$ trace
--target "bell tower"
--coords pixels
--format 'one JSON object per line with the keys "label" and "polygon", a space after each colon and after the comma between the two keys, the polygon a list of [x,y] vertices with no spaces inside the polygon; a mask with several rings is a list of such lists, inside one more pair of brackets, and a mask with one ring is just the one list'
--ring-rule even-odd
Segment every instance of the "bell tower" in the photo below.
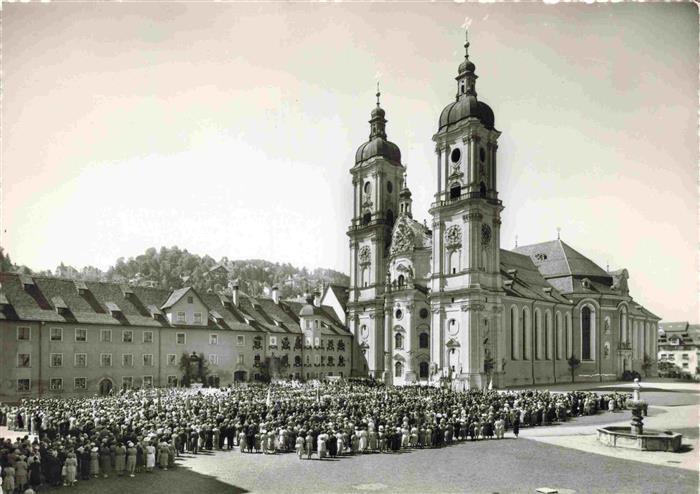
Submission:
{"label": "bell tower", "polygon": [[380,105],[380,92],[377,86],[377,103],[371,114],[369,140],[358,148],[355,158],[355,164],[351,170],[353,190],[353,214],[348,232],[350,252],[350,286],[348,306],[349,326],[360,346],[354,353],[356,357],[353,367],[363,376],[368,374],[380,379],[385,377],[385,352],[390,349],[389,333],[384,326],[384,296],[387,266],[388,249],[391,241],[391,231],[399,211],[401,182],[406,169],[401,163],[401,154],[397,145],[387,140],[385,112]]}
{"label": "bell tower", "polygon": [[457,388],[485,386],[485,371],[494,362],[500,362],[498,344],[501,327],[500,232],[502,204],[498,198],[496,176],[497,141],[501,133],[494,128],[494,113],[487,104],[477,99],[475,65],[469,58],[469,43],[467,38],[464,61],[458,66],[456,100],[446,106],[440,115],[438,132],[434,135],[437,169],[435,201],[430,210],[433,220],[433,247],[431,293],[433,339],[431,360],[436,363],[444,376],[450,377]]}

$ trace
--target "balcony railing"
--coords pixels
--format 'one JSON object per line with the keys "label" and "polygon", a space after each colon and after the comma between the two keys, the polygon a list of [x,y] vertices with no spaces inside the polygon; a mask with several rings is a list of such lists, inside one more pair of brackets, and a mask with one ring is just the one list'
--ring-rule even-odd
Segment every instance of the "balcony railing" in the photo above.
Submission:
{"label": "balcony railing", "polygon": [[443,206],[459,202],[459,201],[467,199],[485,199],[488,203],[497,205],[501,205],[503,202],[493,197],[489,197],[489,193],[483,193],[478,191],[476,192],[468,192],[461,195],[453,198],[451,197],[447,199],[434,202],[431,204],[431,208]]}

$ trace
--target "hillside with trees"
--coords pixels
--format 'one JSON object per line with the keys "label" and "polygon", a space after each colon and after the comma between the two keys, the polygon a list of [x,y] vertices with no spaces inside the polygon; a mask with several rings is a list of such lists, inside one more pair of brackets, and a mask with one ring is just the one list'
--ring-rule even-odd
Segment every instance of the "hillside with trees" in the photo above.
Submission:
{"label": "hillside with trees", "polygon": [[311,270],[296,267],[288,263],[275,263],[261,259],[245,260],[230,260],[226,257],[216,260],[208,255],[200,256],[174,246],[170,248],[149,248],[142,254],[128,259],[121,257],[105,271],[89,266],[78,269],[61,263],[54,272],[48,271],[33,271],[30,267],[14,265],[7,254],[0,246],[0,270],[4,271],[91,281],[106,281],[174,289],[189,285],[203,291],[217,291],[227,287],[230,282],[237,280],[242,291],[254,296],[262,295],[274,284],[279,285],[281,298],[292,298],[301,296],[305,290],[313,290],[323,284],[333,283],[346,286],[350,283],[348,276],[337,271],[319,268]]}

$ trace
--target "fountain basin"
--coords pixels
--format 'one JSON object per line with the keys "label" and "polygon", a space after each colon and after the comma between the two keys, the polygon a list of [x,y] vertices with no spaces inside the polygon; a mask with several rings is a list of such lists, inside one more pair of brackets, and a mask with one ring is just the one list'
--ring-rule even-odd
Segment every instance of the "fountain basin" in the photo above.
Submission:
{"label": "fountain basin", "polygon": [[639,435],[632,433],[629,426],[610,426],[597,429],[597,440],[603,444],[613,447],[621,448],[634,449],[642,451],[659,451],[676,452],[680,450],[682,439],[682,434],[669,431],[644,430],[642,434]]}

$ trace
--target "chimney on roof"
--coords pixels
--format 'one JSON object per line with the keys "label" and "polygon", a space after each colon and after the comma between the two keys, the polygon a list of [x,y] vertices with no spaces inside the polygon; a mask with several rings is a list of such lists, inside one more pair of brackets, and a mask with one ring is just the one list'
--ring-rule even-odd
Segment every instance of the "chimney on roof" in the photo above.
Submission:
{"label": "chimney on roof", "polygon": [[232,294],[232,301],[234,306],[238,306],[239,286],[238,280],[233,280],[230,284],[230,286]]}
{"label": "chimney on roof", "polygon": [[271,289],[271,293],[272,299],[275,304],[279,304],[280,299],[279,298],[279,289],[277,284],[274,284]]}
{"label": "chimney on roof", "polygon": [[313,294],[313,303],[316,307],[320,307],[321,303],[321,296],[319,291],[317,289]]}

